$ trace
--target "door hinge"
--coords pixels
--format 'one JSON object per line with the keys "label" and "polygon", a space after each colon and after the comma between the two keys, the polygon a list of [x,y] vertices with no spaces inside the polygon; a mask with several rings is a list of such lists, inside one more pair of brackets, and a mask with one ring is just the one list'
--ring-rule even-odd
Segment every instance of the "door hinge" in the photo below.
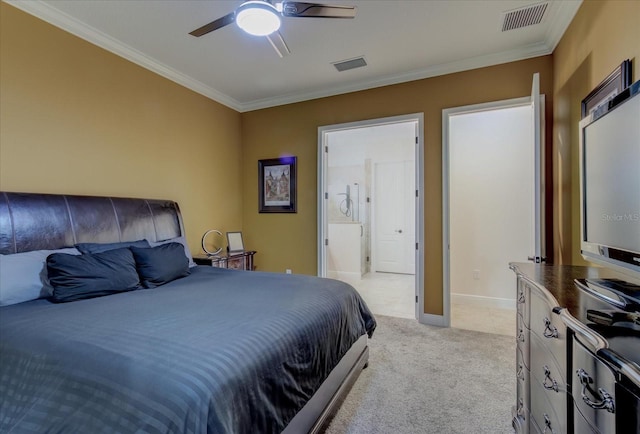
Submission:
{"label": "door hinge", "polygon": [[370,261],[370,257],[368,256],[366,256],[366,262],[369,262]]}
{"label": "door hinge", "polygon": [[328,246],[328,239],[325,239],[325,246]]}
{"label": "door hinge", "polygon": [[419,250],[419,244],[417,243],[415,243],[415,249],[418,250]]}
{"label": "door hinge", "polygon": [[366,200],[367,203],[370,203],[370,197],[367,197]]}
{"label": "door hinge", "polygon": [[418,303],[418,297],[416,294],[415,298],[415,302]]}
{"label": "door hinge", "polygon": [[328,199],[328,192],[325,192],[324,197],[325,195],[325,199]]}
{"label": "door hinge", "polygon": [[415,144],[418,144],[419,140],[419,139],[416,135],[415,140]]}
{"label": "door hinge", "polygon": [[325,146],[325,153],[328,153],[328,146]]}
{"label": "door hinge", "polygon": [[419,192],[417,189],[415,192],[415,196],[418,197],[419,197]]}

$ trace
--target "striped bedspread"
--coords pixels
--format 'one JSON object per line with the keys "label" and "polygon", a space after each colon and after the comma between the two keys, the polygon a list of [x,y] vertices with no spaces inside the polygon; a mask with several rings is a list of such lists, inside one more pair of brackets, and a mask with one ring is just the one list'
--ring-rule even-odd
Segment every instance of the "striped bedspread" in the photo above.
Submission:
{"label": "striped bedspread", "polygon": [[375,320],[356,291],[342,282],[308,276],[238,271],[200,266],[192,269],[191,275],[160,287],[61,304],[40,300],[0,308],[0,433],[279,433],[306,402],[353,343],[363,334],[374,332]]}

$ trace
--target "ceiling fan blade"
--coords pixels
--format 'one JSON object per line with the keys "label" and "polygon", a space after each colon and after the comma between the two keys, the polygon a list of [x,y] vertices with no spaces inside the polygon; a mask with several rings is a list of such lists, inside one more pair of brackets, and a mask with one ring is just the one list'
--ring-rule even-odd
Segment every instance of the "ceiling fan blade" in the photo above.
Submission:
{"label": "ceiling fan blade", "polygon": [[323,18],[354,18],[356,14],[356,7],[352,6],[348,6],[330,5],[313,3],[286,1],[282,2],[282,15],[286,17],[300,17]]}
{"label": "ceiling fan blade", "polygon": [[276,31],[271,34],[266,36],[270,43],[277,53],[281,58],[286,56],[290,54],[290,51],[280,32]]}
{"label": "ceiling fan blade", "polygon": [[193,31],[188,34],[198,37],[202,36],[225,26],[234,22],[235,20],[235,11],[224,16]]}

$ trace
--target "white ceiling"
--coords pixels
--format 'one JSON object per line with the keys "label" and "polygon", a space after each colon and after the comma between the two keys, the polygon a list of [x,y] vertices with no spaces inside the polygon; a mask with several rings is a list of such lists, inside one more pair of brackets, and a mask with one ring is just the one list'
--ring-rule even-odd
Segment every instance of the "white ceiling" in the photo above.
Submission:
{"label": "white ceiling", "polygon": [[[233,24],[199,38],[192,37],[189,32],[234,10],[243,0],[192,1],[188,0],[6,0],[11,4],[44,20],[232,108],[241,112],[397,83],[550,54],[573,18],[582,0],[550,0],[543,21],[539,24],[505,32],[501,31],[503,12],[543,2],[539,0],[443,0],[436,1],[332,0],[318,2],[358,7],[356,19],[284,18],[280,31],[292,52],[284,58],[278,57],[266,38],[247,35]],[[339,73],[331,63],[364,55],[368,66]]]}

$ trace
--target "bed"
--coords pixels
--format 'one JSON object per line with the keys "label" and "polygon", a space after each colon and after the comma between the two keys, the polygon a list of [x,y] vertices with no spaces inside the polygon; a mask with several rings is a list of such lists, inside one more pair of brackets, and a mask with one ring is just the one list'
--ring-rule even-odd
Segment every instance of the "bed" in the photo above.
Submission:
{"label": "bed", "polygon": [[[0,431],[18,433],[40,432],[121,433],[303,433],[320,431],[368,361],[367,340],[375,329],[376,321],[356,291],[342,282],[309,276],[232,270],[189,264],[188,273],[169,281],[101,296],[89,296],[78,299],[55,299],[60,284],[56,259],[74,261],[132,253],[140,278],[144,281],[139,257],[181,248],[186,263],[183,223],[178,205],[174,201],[4,192],[0,194],[0,249],[3,271],[0,298],[6,301],[15,286],[7,280],[10,274],[20,275],[20,257],[46,253],[50,281],[41,273],[38,297],[16,303],[11,301],[0,307]],[[150,246],[121,246],[107,252],[68,253],[70,248],[147,240]],[[114,269],[108,284],[119,279],[120,269]]]}

